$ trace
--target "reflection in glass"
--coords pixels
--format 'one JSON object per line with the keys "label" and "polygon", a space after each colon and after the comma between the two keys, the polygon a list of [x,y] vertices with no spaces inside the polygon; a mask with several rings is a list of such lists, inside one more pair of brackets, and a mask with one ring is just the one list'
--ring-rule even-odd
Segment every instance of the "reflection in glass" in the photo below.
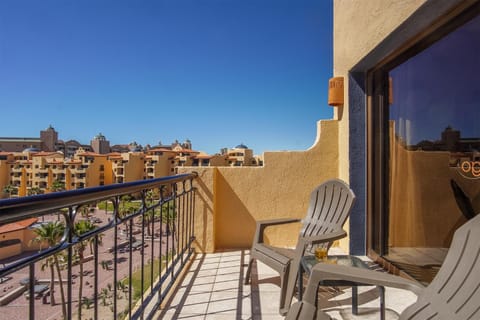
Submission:
{"label": "reflection in glass", "polygon": [[480,212],[480,87],[478,78],[480,74],[480,17],[476,17],[431,46],[393,69],[388,73],[390,86],[389,127],[389,182],[388,253],[385,257],[401,268],[425,282],[430,281],[444,258],[455,229]]}

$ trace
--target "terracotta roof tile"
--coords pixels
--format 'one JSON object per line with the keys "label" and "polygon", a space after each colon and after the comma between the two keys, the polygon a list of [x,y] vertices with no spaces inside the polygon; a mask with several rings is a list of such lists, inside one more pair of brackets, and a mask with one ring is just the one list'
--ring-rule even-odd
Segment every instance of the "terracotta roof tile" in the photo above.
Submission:
{"label": "terracotta roof tile", "polygon": [[8,224],[1,226],[0,227],[0,234],[10,232],[16,231],[24,229],[37,222],[39,218],[30,218],[28,219]]}

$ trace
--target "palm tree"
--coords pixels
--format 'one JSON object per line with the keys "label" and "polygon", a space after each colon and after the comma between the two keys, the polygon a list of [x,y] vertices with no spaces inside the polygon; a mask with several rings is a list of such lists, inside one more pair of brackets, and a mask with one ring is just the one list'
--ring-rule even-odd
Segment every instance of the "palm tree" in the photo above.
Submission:
{"label": "palm tree", "polygon": [[166,234],[170,236],[171,232],[175,232],[175,228],[176,208],[175,202],[176,201],[172,200],[170,202],[166,203],[166,206],[162,206],[162,210],[161,214],[163,222],[164,221],[166,221]]}
{"label": "palm tree", "polygon": [[[120,199],[120,203],[118,209],[118,214],[120,218],[124,218],[125,217],[129,214],[131,213],[131,208],[129,204],[130,204],[132,197],[128,195],[123,195]],[[127,222],[126,220],[123,224],[124,224],[125,229],[125,233],[126,235],[128,231]]]}
{"label": "palm tree", "polygon": [[65,190],[65,183],[63,181],[59,180],[55,180],[50,187],[50,191],[54,192],[63,191]]}
{"label": "palm tree", "polygon": [[[83,273],[84,253],[88,243],[94,242],[95,237],[91,237],[86,240],[80,241],[75,247],[77,253],[79,258],[79,265],[80,269],[79,274],[79,291],[78,318],[81,319],[82,307],[82,303],[79,303],[82,301],[83,285]],[[95,229],[96,227],[91,221],[87,220],[80,220],[75,223],[75,233],[79,236],[88,232]]]}
{"label": "palm tree", "polygon": [[4,185],[3,192],[8,194],[9,196],[10,199],[12,195],[12,194],[17,192],[17,190],[18,190],[16,186],[12,184],[9,184],[5,186]]}
{"label": "palm tree", "polygon": [[28,189],[27,194],[28,196],[42,194],[44,193],[43,190],[37,187],[33,187]]}
{"label": "palm tree", "polygon": [[[33,240],[35,242],[40,243],[40,251],[42,248],[42,244],[46,243],[50,247],[55,246],[63,236],[65,228],[64,224],[58,221],[53,221],[45,224],[41,224],[38,228],[34,229],[36,236]],[[50,295],[51,299],[51,304],[54,305],[54,276],[53,267],[55,266],[58,276],[60,288],[62,304],[62,310],[63,318],[66,319],[66,309],[65,298],[60,268],[59,259],[59,253],[55,253],[52,257],[46,258],[54,261],[46,261],[46,265],[48,264],[51,269]]]}
{"label": "palm tree", "polygon": [[50,296],[50,302],[51,306],[54,306],[55,305],[54,292],[54,266],[54,261],[52,256],[45,258],[43,265],[42,263],[41,268],[42,272],[43,271],[47,268],[51,269],[50,270]]}

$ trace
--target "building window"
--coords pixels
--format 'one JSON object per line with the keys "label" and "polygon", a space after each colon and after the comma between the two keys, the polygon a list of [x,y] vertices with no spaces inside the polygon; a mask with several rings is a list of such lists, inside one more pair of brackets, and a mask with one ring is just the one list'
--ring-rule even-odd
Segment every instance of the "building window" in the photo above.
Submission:
{"label": "building window", "polygon": [[6,240],[0,241],[0,248],[3,248],[14,245],[18,245],[22,243],[21,242],[20,239],[10,239]]}
{"label": "building window", "polygon": [[[371,125],[369,144],[371,181],[370,194],[371,199],[370,240],[370,248],[373,253],[426,284],[431,281],[446,255],[455,230],[480,211],[480,101],[478,79],[480,72],[480,57],[477,53],[480,49],[480,16],[473,16],[469,11],[435,32],[407,53],[372,74],[373,104],[369,110]],[[474,210],[464,209],[469,206]]]}

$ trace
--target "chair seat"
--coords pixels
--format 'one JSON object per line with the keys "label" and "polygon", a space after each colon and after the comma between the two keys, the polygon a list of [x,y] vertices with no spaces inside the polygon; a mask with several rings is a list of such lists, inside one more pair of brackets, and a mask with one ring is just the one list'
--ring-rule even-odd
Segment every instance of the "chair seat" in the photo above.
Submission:
{"label": "chair seat", "polygon": [[287,269],[290,262],[294,257],[294,250],[292,249],[276,247],[264,244],[257,243],[253,246],[251,255],[255,258],[260,260],[278,272],[283,271]]}

